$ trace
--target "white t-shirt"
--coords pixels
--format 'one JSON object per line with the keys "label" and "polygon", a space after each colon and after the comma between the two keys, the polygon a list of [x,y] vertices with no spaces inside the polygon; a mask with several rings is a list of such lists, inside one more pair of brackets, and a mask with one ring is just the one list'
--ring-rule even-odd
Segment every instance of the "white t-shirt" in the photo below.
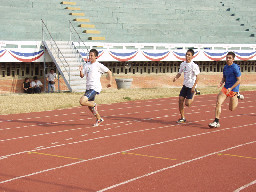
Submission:
{"label": "white t-shirt", "polygon": [[184,72],[184,80],[183,85],[185,85],[187,87],[192,88],[195,82],[196,78],[196,77],[200,72],[198,65],[196,64],[192,61],[190,63],[182,62],[180,66],[179,73],[182,74],[180,73]]}
{"label": "white t-shirt", "polygon": [[35,88],[33,87],[39,87],[41,85],[42,86],[43,85],[40,80],[37,80],[37,82],[33,81],[31,83],[31,87]]}
{"label": "white t-shirt", "polygon": [[100,92],[102,88],[100,80],[102,74],[107,72],[110,70],[107,67],[97,61],[96,62],[92,64],[89,62],[85,63],[83,67],[83,73],[86,78],[86,90],[92,89],[99,93],[101,93]]}
{"label": "white t-shirt", "polygon": [[49,73],[45,76],[48,78],[48,81],[54,81],[55,78],[56,80],[57,75],[56,77],[56,73],[51,74],[53,73]]}

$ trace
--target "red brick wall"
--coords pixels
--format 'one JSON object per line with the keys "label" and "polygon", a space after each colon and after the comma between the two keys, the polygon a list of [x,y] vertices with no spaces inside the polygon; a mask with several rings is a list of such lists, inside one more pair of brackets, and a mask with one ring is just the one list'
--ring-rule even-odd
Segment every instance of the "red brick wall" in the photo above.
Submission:
{"label": "red brick wall", "polygon": [[[161,74],[155,75],[157,74],[145,75],[115,75],[113,78],[113,87],[116,88],[115,78],[133,78],[133,80],[131,88],[151,88],[178,87],[182,86],[183,82],[183,75],[174,83],[173,84],[173,79],[176,75],[176,73],[172,73],[170,74]],[[206,72],[200,73],[198,86],[204,87],[207,86],[217,86],[221,80],[222,78],[222,73]],[[252,85],[256,86],[256,74],[254,73],[242,73],[242,81],[241,85]],[[101,80],[103,88],[105,88],[108,82],[108,81],[104,75]]]}
{"label": "red brick wall", "polygon": [[[148,75],[117,75],[113,76],[113,88],[116,88],[115,78],[133,78],[133,80],[131,88],[153,88],[160,87],[158,88],[169,87],[178,87],[182,86],[183,80],[183,76],[174,83],[172,81],[176,74],[172,73],[173,74],[166,74],[160,75],[162,74],[154,75],[156,74]],[[8,77],[9,78],[0,78],[0,93],[23,93],[22,86],[24,79],[20,79]],[[212,86],[217,86],[222,78],[222,73],[205,73],[200,73],[199,87]],[[256,86],[256,73],[242,73],[242,85],[252,85]],[[63,79],[60,79],[60,88],[63,92],[63,90],[68,90]],[[108,83],[106,76],[102,76],[101,81],[104,89]],[[59,84],[55,84],[56,90],[57,90]],[[40,79],[42,83],[44,83],[44,79]]]}
{"label": "red brick wall", "polygon": [[[1,78],[0,81],[0,93],[23,93],[22,85],[24,81],[24,79],[20,79],[8,77],[6,78]],[[61,91],[68,90],[63,79],[60,79],[60,89]],[[55,88],[57,92],[58,89],[58,84],[56,82]],[[43,84],[44,84],[44,79],[39,79]],[[46,82],[46,90],[48,85]]]}

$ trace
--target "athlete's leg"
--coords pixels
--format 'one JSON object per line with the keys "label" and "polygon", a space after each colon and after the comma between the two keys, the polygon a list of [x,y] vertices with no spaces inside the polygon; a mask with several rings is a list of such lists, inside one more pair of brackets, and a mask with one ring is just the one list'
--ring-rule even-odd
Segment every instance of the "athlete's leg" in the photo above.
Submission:
{"label": "athlete's leg", "polygon": [[234,96],[230,98],[229,106],[229,110],[232,111],[233,111],[237,108],[238,104],[238,99],[237,95]]}
{"label": "athlete's leg", "polygon": [[95,102],[93,101],[88,101],[88,98],[86,96],[82,96],[80,99],[80,105],[84,106],[93,107],[95,106]]}
{"label": "athlete's leg", "polygon": [[90,90],[86,91],[85,95],[80,98],[80,104],[83,106],[88,106],[89,109],[92,113],[98,120],[102,118],[101,117],[96,109],[96,103],[94,102],[95,96],[97,93],[93,90]]}
{"label": "athlete's leg", "polygon": [[181,117],[181,119],[185,119],[184,112],[184,102],[185,98],[181,96],[179,96],[179,109]]}
{"label": "athlete's leg", "polygon": [[223,103],[227,97],[226,94],[225,95],[222,91],[218,94],[216,103],[215,116],[215,120],[207,126],[209,126],[211,128],[216,128],[220,127],[219,119],[220,117],[221,111],[221,107]]}
{"label": "athlete's leg", "polygon": [[191,106],[193,102],[195,97],[195,93],[194,92],[191,99],[187,99],[185,100],[185,104],[188,108],[189,107]]}
{"label": "athlete's leg", "polygon": [[93,107],[88,106],[89,109],[92,113],[97,119],[101,119],[101,117],[99,113],[98,114],[98,110],[93,110]]}
{"label": "athlete's leg", "polygon": [[219,119],[220,118],[221,110],[221,106],[227,97],[222,91],[218,94],[217,99],[215,113],[215,118]]}

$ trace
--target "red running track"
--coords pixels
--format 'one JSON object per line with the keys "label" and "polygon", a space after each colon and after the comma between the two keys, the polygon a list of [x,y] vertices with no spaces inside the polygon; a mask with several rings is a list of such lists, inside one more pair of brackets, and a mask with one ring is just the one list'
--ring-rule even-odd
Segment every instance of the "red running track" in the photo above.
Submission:
{"label": "red running track", "polygon": [[197,191],[221,192],[236,191],[256,191],[256,103],[256,92],[244,92],[246,99],[240,102],[236,111],[229,111],[227,102],[223,105],[221,119],[221,127],[217,129],[207,129],[209,123],[213,120],[216,100],[216,95],[197,96],[192,107],[185,109],[187,121],[185,124],[175,124],[179,117],[178,108],[178,98],[169,98],[139,101],[99,106],[99,110],[105,120],[103,124],[98,127],[92,127],[95,120],[86,107],[23,114],[7,115],[0,116],[0,191],[12,192],[21,191],[48,191],[70,191],[74,192],[81,191],[116,191],[128,192],[141,191],[145,192],[158,191],[178,192]]}

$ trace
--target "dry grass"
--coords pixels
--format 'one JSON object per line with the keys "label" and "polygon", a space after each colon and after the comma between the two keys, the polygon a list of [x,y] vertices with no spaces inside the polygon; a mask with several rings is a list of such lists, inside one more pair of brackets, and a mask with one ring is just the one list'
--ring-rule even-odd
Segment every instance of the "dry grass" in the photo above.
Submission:
{"label": "dry grass", "polygon": [[[74,107],[79,106],[79,100],[83,93],[59,93],[49,94],[43,93],[41,94],[34,94],[30,95],[24,94],[11,94],[1,95],[0,98],[1,105],[0,114],[12,114],[23,113],[36,112],[56,109]],[[96,102],[100,104],[108,104],[122,102],[126,102],[132,100],[154,99],[161,98],[174,97],[178,96],[180,90],[180,86],[179,88],[168,88],[134,89],[123,89],[119,90],[115,89],[104,89],[100,95],[96,96]],[[202,94],[216,94],[221,90],[215,87],[208,87],[206,88],[201,88],[200,90]],[[247,91],[256,90],[256,86],[242,86],[240,91]]]}

